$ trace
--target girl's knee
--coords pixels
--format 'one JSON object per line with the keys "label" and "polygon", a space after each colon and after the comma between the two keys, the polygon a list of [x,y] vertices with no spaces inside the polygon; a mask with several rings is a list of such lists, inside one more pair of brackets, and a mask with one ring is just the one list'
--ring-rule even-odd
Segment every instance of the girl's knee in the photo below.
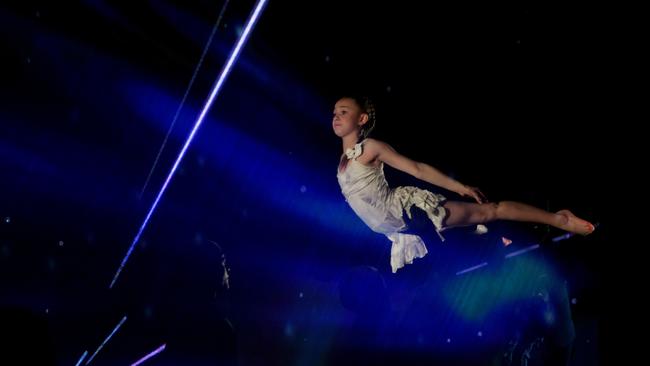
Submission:
{"label": "girl's knee", "polygon": [[499,203],[487,203],[482,205],[483,213],[483,221],[486,222],[493,221],[497,219],[498,217]]}

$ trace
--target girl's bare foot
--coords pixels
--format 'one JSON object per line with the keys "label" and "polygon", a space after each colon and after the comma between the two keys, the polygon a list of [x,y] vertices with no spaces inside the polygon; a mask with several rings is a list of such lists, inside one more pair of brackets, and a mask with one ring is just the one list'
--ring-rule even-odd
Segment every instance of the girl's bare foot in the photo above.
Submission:
{"label": "girl's bare foot", "polygon": [[594,225],[589,222],[578,217],[568,210],[559,210],[556,214],[563,216],[562,221],[559,226],[562,229],[574,233],[582,235],[587,235],[593,232],[595,229]]}

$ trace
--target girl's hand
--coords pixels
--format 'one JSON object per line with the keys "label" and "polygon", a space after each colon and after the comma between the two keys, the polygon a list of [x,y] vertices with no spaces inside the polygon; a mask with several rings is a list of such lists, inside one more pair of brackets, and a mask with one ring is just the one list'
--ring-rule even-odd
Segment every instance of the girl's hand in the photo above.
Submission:
{"label": "girl's hand", "polygon": [[459,194],[464,197],[470,197],[480,204],[487,202],[487,198],[485,196],[478,188],[464,185],[462,189],[457,192]]}

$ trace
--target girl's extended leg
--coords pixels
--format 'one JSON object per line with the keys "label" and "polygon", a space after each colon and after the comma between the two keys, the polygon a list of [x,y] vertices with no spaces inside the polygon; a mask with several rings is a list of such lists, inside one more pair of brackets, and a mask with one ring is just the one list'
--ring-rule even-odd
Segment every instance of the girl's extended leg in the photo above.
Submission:
{"label": "girl's extended leg", "polygon": [[448,212],[445,222],[445,227],[464,226],[485,223],[496,220],[508,220],[547,224],[566,231],[583,235],[587,235],[594,231],[594,226],[587,221],[577,217],[567,210],[563,210],[553,213],[522,203],[510,201],[504,201],[497,203],[488,203],[482,204],[453,201],[446,201],[443,205]]}

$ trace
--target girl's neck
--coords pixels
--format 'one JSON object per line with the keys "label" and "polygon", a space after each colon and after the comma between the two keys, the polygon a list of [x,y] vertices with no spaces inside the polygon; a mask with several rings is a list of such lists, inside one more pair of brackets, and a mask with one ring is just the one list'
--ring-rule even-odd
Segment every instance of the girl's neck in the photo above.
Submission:
{"label": "girl's neck", "polygon": [[356,134],[352,134],[342,137],[343,153],[349,148],[353,148],[359,141],[359,139]]}

